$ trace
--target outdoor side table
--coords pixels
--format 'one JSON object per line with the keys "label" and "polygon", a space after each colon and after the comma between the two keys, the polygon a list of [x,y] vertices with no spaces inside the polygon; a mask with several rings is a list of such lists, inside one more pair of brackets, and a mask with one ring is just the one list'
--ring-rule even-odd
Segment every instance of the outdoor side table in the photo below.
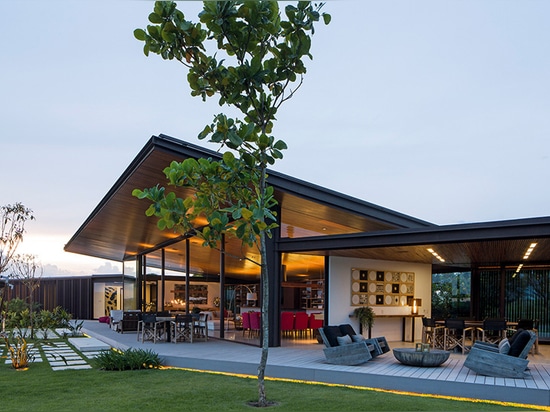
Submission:
{"label": "outdoor side table", "polygon": [[428,352],[418,351],[414,348],[396,348],[392,350],[395,358],[403,364],[413,366],[432,367],[439,366],[449,359],[450,353],[449,351],[439,350],[435,349]]}

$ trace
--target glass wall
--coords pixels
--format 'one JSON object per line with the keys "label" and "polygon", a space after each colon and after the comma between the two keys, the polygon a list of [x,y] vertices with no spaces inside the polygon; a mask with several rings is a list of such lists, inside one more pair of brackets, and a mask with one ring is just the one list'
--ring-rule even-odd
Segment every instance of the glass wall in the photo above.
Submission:
{"label": "glass wall", "polygon": [[432,318],[440,319],[451,318],[465,318],[471,316],[471,309],[470,305],[471,299],[471,272],[452,272],[454,273],[432,274]]}
{"label": "glass wall", "polygon": [[508,292],[506,298],[506,315],[511,320],[516,320],[524,318],[538,320],[539,326],[539,336],[550,337],[550,333],[549,326],[550,322],[549,315],[550,306],[549,302],[550,296],[550,269],[528,269],[520,272],[516,275],[514,270],[506,271],[506,288]]}
{"label": "glass wall", "polygon": [[110,315],[111,310],[122,310],[123,294],[122,282],[94,282],[93,287],[93,317],[97,319],[97,318]]}
{"label": "glass wall", "polygon": [[137,308],[136,285],[136,279],[134,278],[126,279],[125,277],[124,283],[123,310],[132,310]]}
{"label": "glass wall", "polygon": [[[475,305],[471,305],[471,272],[458,272],[432,275],[432,317],[438,318],[457,317],[470,317],[482,320],[488,318],[496,318],[503,317],[510,321],[517,321],[521,319],[535,319],[540,338],[550,338],[550,268],[525,268],[518,272],[515,267],[500,269],[484,269],[477,272],[478,281],[475,285],[477,300]],[[475,314],[472,306],[478,307]]]}
{"label": "glass wall", "polygon": [[501,298],[501,277],[498,270],[481,270],[479,273],[479,297],[478,308],[479,314],[478,318],[481,320],[488,318],[499,318],[503,317],[501,314],[500,304]]}

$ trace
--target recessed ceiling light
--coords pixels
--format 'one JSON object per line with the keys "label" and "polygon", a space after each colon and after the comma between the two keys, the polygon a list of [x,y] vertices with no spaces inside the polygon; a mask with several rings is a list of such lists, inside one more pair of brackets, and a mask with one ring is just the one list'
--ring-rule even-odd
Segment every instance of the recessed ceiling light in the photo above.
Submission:
{"label": "recessed ceiling light", "polygon": [[435,249],[430,248],[426,249],[435,257],[440,261],[442,262],[446,262],[445,261],[438,253],[433,250]]}
{"label": "recessed ceiling light", "polygon": [[537,243],[531,243],[529,247],[525,253],[525,255],[523,257],[524,260],[529,258],[534,249],[537,245]]}
{"label": "recessed ceiling light", "polygon": [[522,268],[523,266],[523,264],[519,264],[513,276],[511,277],[514,278],[515,278]]}

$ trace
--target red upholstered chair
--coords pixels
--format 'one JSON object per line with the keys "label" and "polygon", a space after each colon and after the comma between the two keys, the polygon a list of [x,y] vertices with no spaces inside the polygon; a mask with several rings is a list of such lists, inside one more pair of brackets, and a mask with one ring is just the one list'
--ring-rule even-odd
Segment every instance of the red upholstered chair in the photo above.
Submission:
{"label": "red upholstered chair", "polygon": [[290,335],[294,333],[294,313],[292,312],[282,312],[281,315],[281,334],[288,337]]}
{"label": "red upholstered chair", "polygon": [[261,319],[261,312],[249,312],[250,316],[250,334],[256,337],[260,337]]}
{"label": "red upholstered chair", "polygon": [[250,324],[250,316],[249,312],[245,312],[241,314],[242,319],[242,323],[243,337],[247,331],[250,338],[250,329],[251,331]]}
{"label": "red upholstered chair", "polygon": [[295,317],[295,321],[294,328],[296,335],[303,338],[307,335],[308,324],[308,320],[309,318],[307,313],[305,312],[296,312]]}
{"label": "red upholstered chair", "polygon": [[322,316],[324,316],[320,313],[311,313],[309,316],[309,327],[310,337],[314,337],[317,336],[319,328],[323,327],[323,321]]}

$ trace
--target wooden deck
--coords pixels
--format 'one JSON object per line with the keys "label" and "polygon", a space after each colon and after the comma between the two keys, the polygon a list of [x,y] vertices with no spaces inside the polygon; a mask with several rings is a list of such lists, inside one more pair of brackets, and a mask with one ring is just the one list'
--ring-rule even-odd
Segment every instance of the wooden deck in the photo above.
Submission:
{"label": "wooden deck", "polygon": [[[495,378],[478,375],[463,366],[465,355],[453,353],[447,362],[439,367],[415,367],[403,365],[396,360],[391,352],[358,366],[331,365],[325,362],[321,344],[302,344],[298,341],[289,341],[283,347],[270,348],[266,373],[270,377],[349,385],[381,389],[489,400],[546,406],[550,406],[550,347],[541,344],[540,354],[529,355],[529,367],[530,377],[523,379]],[[84,326],[85,332],[92,336],[121,349],[132,347],[141,347],[152,349],[163,357],[167,365],[187,368],[256,375],[260,354],[258,347],[213,339],[203,342],[190,344],[186,343],[138,343],[135,333],[120,334],[113,331],[105,324],[100,324],[96,321],[86,321]],[[399,342],[389,342],[390,347],[405,346],[412,345]]]}

